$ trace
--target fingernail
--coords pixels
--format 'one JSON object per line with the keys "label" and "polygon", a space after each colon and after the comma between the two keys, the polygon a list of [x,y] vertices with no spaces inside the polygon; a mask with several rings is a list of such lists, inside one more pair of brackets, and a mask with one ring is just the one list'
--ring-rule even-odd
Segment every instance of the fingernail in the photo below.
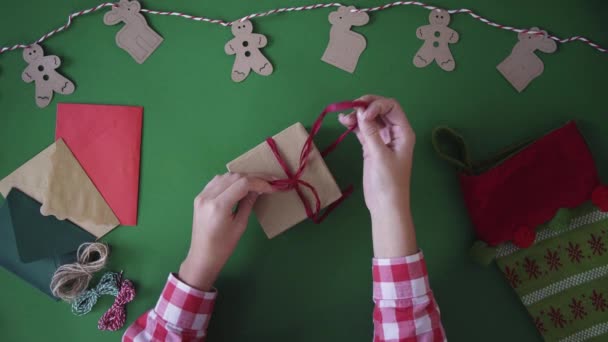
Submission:
{"label": "fingernail", "polygon": [[357,109],[357,117],[360,119],[365,119],[365,112],[362,110],[361,109]]}
{"label": "fingernail", "polygon": [[253,193],[253,196],[250,196],[246,198],[246,200],[252,203],[252,204],[256,202],[256,201],[259,196],[259,194],[257,193]]}
{"label": "fingernail", "polygon": [[283,186],[281,185],[272,184],[271,187],[271,191],[269,192],[274,192],[281,191],[283,188]]}

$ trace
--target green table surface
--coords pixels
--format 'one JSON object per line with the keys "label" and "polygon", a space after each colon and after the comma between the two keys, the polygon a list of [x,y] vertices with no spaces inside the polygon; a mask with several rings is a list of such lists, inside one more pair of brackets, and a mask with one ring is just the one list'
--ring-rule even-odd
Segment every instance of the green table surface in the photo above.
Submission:
{"label": "green table surface", "polygon": [[[139,219],[137,227],[120,227],[102,239],[113,246],[109,270],[122,270],[137,284],[138,296],[128,307],[128,324],[155,303],[169,272],[176,271],[189,246],[193,199],[211,177],[225,171],[225,163],[298,120],[309,126],[326,104],[372,92],[400,100],[417,134],[412,191],[412,206],[420,247],[424,250],[434,291],[450,341],[535,341],[540,339],[523,306],[495,266],[484,268],[473,263],[466,254],[474,238],[453,170],[434,155],[429,138],[433,127],[445,123],[462,131],[480,158],[509,143],[540,134],[571,119],[578,120],[604,179],[608,176],[608,150],[606,95],[608,79],[608,57],[578,42],[559,46],[555,54],[540,53],[546,71],[519,95],[495,69],[516,43],[516,34],[488,27],[466,15],[454,15],[450,26],[460,33],[460,41],[451,48],[458,66],[454,72],[444,72],[434,65],[418,70],[411,61],[422,42],[415,37],[416,27],[428,24],[428,11],[418,7],[400,7],[372,14],[368,25],[355,29],[366,36],[368,45],[352,75],[320,61],[329,37],[328,9],[272,16],[254,21],[255,31],[267,35],[270,44],[262,51],[273,61],[276,70],[269,78],[253,74],[240,85],[229,80],[234,57],[225,55],[223,46],[233,36],[228,28],[171,17],[146,16],[150,24],[165,38],[160,48],[141,66],[114,43],[119,26],[107,27],[102,22],[103,11],[76,19],[72,27],[43,44],[48,54],[56,54],[64,60],[60,70],[78,85],[74,95],[56,97],[46,109],[38,109],[34,102],[34,85],[24,83],[19,76],[26,66],[19,51],[0,55],[0,178],[8,174],[53,141],[56,103],[63,102],[137,105],[144,106]],[[254,218],[216,284],[220,294],[209,331],[209,341],[370,341],[372,337],[371,265],[372,251],[369,217],[363,200],[361,148],[352,136],[326,161],[341,185],[356,184],[356,192],[320,226],[307,221],[269,241]],[[95,323],[113,300],[104,297],[87,317],[73,317],[67,304],[52,301],[8,272],[0,270],[0,329],[3,341],[117,341],[122,332],[99,332]],[[519,27],[540,26],[559,36],[584,35],[608,46],[608,2],[600,0],[576,1],[437,1],[433,4],[471,8],[495,21]],[[62,24],[70,13],[96,4],[95,0],[3,1],[0,7],[0,45],[29,41]],[[173,10],[233,20],[251,12],[310,3],[306,1],[173,1],[147,0],[144,8]],[[325,145],[341,132],[341,126],[331,117],[319,136],[318,145]],[[382,1],[360,1],[359,6],[376,5]]]}

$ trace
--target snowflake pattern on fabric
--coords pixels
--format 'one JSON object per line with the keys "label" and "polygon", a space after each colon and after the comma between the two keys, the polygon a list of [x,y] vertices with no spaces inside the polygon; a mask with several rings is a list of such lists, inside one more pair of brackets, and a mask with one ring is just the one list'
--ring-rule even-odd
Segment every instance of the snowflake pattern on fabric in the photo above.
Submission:
{"label": "snowflake pattern on fabric", "polygon": [[604,297],[603,293],[593,290],[593,292],[590,298],[593,306],[594,306],[595,310],[598,311],[604,312],[608,307],[607,299],[605,298]]}
{"label": "snowflake pattern on fabric", "polygon": [[535,278],[533,279],[538,279],[542,274],[541,270],[536,261],[536,260],[525,257],[524,260],[524,268],[530,279]]}
{"label": "snowflake pattern on fabric", "polygon": [[515,268],[511,268],[507,266],[506,265],[504,274],[505,272],[506,277],[510,284],[512,288],[517,288],[521,283],[521,279],[520,281],[519,276],[516,271]]}
{"label": "snowflake pattern on fabric", "polygon": [[544,257],[546,261],[547,265],[551,271],[557,271],[563,266],[559,255],[557,250],[553,251],[549,249],[547,249],[547,251]]}
{"label": "snowflake pattern on fabric", "polygon": [[602,240],[602,237],[598,235],[599,236],[595,236],[592,232],[590,240],[587,241],[593,253],[593,255],[598,255],[600,256],[607,251],[605,244]]}
{"label": "snowflake pattern on fabric", "polygon": [[557,309],[552,306],[551,306],[548,314],[550,318],[553,323],[554,327],[558,328],[563,328],[567,323],[567,322],[564,316],[561,312],[561,309],[557,308]]}
{"label": "snowflake pattern on fabric", "polygon": [[[605,321],[608,313],[608,292],[603,286],[608,263],[608,231],[606,227],[588,226],[589,222],[582,220],[578,225],[584,225],[587,231],[548,237],[546,243],[538,243],[526,249],[520,249],[509,258],[509,255],[496,258],[510,285],[517,293],[529,310],[536,330],[548,340],[560,340],[573,334],[582,332],[589,322]],[[601,219],[608,228],[608,213],[603,213]],[[603,285],[591,284],[597,281]],[[556,289],[558,293],[548,293]]]}
{"label": "snowflake pattern on fabric", "polygon": [[535,316],[535,321],[534,323],[536,327],[537,330],[542,334],[546,333],[548,330],[546,329],[544,324],[542,320],[538,315],[536,318]]}
{"label": "snowflake pattern on fabric", "polygon": [[[549,237],[546,243],[536,244],[527,249],[519,249],[519,253],[507,258],[498,257],[500,266],[511,287],[515,290],[526,306],[537,330],[545,339],[558,341],[589,327],[588,322],[604,321],[608,312],[608,290],[603,288],[608,255],[608,229],[598,226],[590,226],[588,231]],[[560,292],[547,295],[542,293],[546,289],[558,289]],[[601,219],[608,225],[608,214]],[[602,285],[590,284],[598,280]],[[569,293],[562,289],[563,287],[574,292]],[[533,297],[537,293],[541,293],[540,297]],[[525,304],[531,301],[532,305]]]}
{"label": "snowflake pattern on fabric", "polygon": [[587,313],[583,304],[582,300],[576,300],[574,297],[569,305],[571,312],[575,319],[583,319],[587,314]]}
{"label": "snowflake pattern on fabric", "polygon": [[573,263],[580,263],[584,256],[581,248],[579,244],[577,243],[573,244],[572,242],[568,242],[568,246],[566,249],[568,253],[569,260]]}

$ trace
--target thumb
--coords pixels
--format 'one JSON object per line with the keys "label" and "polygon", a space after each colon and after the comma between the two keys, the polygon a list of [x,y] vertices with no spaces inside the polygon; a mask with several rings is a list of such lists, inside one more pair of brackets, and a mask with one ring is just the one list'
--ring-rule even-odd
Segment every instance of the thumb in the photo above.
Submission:
{"label": "thumb", "polygon": [[380,151],[386,147],[380,135],[380,127],[374,118],[369,118],[365,116],[365,111],[361,109],[357,109],[358,126],[362,136],[365,141],[366,149],[371,153],[376,153]]}
{"label": "thumb", "polygon": [[239,202],[237,211],[235,215],[235,221],[241,223],[245,226],[250,215],[252,211],[254,205],[259,195],[255,192],[250,192]]}

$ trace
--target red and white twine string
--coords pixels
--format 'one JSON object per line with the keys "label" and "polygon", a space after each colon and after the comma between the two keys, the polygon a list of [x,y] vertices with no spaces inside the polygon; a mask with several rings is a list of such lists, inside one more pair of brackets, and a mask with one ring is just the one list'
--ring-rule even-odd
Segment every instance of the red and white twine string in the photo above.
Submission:
{"label": "red and white twine string", "polygon": [[[195,16],[178,12],[170,11],[159,11],[147,9],[141,9],[141,12],[156,15],[175,16],[191,20],[217,24],[225,27],[229,26],[235,21],[242,21],[281,13],[310,10],[333,7],[339,7],[344,5],[338,3],[328,3],[303,6],[273,9],[265,12],[253,13],[232,21],[228,21],[200,16]],[[102,8],[116,6],[116,3],[105,2],[91,8],[70,14],[66,23],[60,27],[44,35],[31,44],[36,43],[41,43],[55,34],[60,32],[70,27],[74,18],[101,10]],[[475,19],[493,27],[518,33],[541,33],[532,30],[522,29],[496,23],[489,20],[468,9],[455,9],[446,11],[451,14],[468,14]],[[370,12],[374,12],[383,10],[398,6],[417,6],[422,7],[428,10],[434,10],[440,8],[435,6],[430,5],[417,1],[397,1],[374,7],[358,9],[354,11]],[[580,41],[602,53],[607,53],[608,49],[601,46],[587,38],[582,36],[573,36],[568,38],[562,39],[556,36],[550,35],[547,37],[561,44],[576,41]],[[0,54],[22,48],[27,48],[30,44],[17,44],[12,46],[0,47]]]}
{"label": "red and white twine string", "polygon": [[249,20],[254,18],[267,16],[287,12],[310,10],[322,8],[337,7],[344,6],[339,3],[328,3],[326,4],[317,4],[304,6],[274,9],[264,12],[254,13],[232,21],[226,21],[219,19],[212,19],[204,17],[197,17],[177,12],[167,12],[143,9],[140,11],[146,13],[160,15],[179,16],[188,19],[222,25],[223,27],[231,26],[232,22]]}
{"label": "red and white twine string", "polygon": [[30,45],[36,43],[40,43],[46,40],[55,34],[60,32],[66,29],[71,26],[73,19],[80,16],[95,12],[105,7],[110,7],[114,5],[113,3],[102,3],[97,6],[77,12],[73,13],[69,15],[66,23],[60,27],[49,32],[44,35],[37,40],[29,44],[16,44],[12,46],[8,46],[0,48],[0,54],[18,49],[26,48]]}

